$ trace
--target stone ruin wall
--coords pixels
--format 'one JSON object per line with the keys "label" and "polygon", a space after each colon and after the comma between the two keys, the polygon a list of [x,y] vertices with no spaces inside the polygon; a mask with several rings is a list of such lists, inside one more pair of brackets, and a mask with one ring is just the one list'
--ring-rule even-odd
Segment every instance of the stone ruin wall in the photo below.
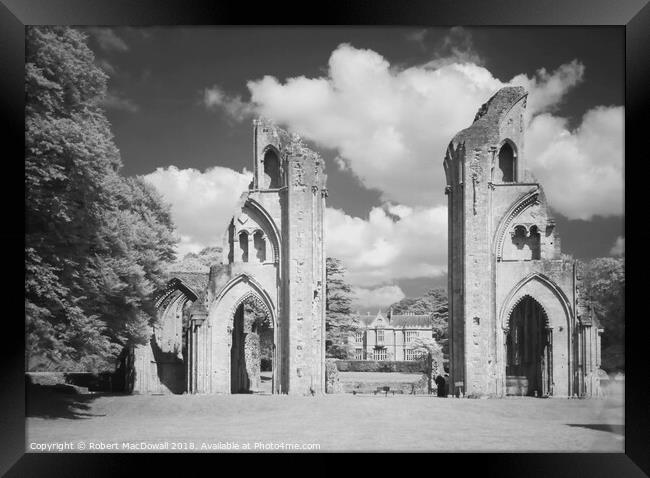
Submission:
{"label": "stone ruin wall", "polygon": [[[465,393],[501,396],[504,392],[503,322],[499,315],[507,295],[519,281],[534,274],[541,274],[550,279],[567,299],[569,310],[568,324],[554,328],[554,380],[560,382],[557,390],[562,396],[573,392],[577,386],[574,379],[575,366],[578,361],[574,342],[586,341],[594,344],[593,331],[586,330],[580,338],[575,331],[575,277],[573,261],[561,254],[560,238],[555,227],[555,222],[548,210],[543,190],[526,166],[526,159],[523,154],[526,93],[522,87],[505,87],[493,96],[478,112],[472,125],[455,136],[449,146],[444,163],[447,180],[446,192],[449,205],[449,329],[452,381],[463,382]],[[505,142],[513,146],[516,167],[513,178],[502,182],[498,153]],[[546,307],[559,308],[551,313],[555,318],[567,317],[558,300],[550,300]],[[593,367],[595,362],[582,358],[584,368]],[[536,249],[535,257],[527,256]],[[509,215],[516,219],[507,223]],[[562,342],[565,347],[555,347]]]}

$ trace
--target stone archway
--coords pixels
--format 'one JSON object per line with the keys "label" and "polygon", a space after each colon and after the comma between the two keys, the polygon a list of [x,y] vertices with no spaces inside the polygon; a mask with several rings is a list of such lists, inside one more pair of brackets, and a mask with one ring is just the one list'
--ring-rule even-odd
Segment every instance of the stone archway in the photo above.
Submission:
{"label": "stone archway", "polygon": [[259,299],[252,293],[243,298],[235,310],[231,335],[231,393],[273,393],[273,367],[274,331],[269,313]]}
{"label": "stone archway", "polygon": [[[518,315],[523,317],[521,324],[526,324],[532,333],[544,333],[537,340],[537,344],[528,348],[534,353],[541,352],[533,364],[529,363],[529,367],[539,367],[542,377],[535,378],[537,387],[542,387],[542,393],[558,396],[569,396],[572,390],[571,383],[572,374],[571,321],[572,311],[567,298],[558,286],[543,274],[535,273],[523,279],[513,288],[504,301],[501,310],[499,322],[503,331],[500,341],[500,362],[504,388],[504,392],[508,393],[507,387],[508,365],[508,341],[512,341],[511,329],[513,322],[513,312],[516,321]],[[543,378],[543,369],[550,375]],[[528,391],[532,394],[533,388]]]}
{"label": "stone archway", "polygon": [[152,329],[152,334],[148,343],[133,347],[132,367],[124,367],[128,375],[124,378],[125,384],[125,389],[130,392],[141,393],[170,393],[181,394],[185,389],[186,375],[183,339],[184,316],[190,305],[197,301],[198,295],[194,290],[180,279],[175,277],[168,281],[166,287],[157,293],[154,303],[157,311],[158,321]]}
{"label": "stone archway", "polygon": [[542,306],[532,296],[524,295],[511,312],[508,321],[509,326],[506,335],[506,395],[548,396],[552,394],[552,337],[551,330],[548,326],[548,319]]}
{"label": "stone archway", "polygon": [[[243,311],[244,303],[248,300],[254,300],[267,313],[269,327],[272,331],[273,352],[271,360],[272,376],[271,393],[279,393],[280,361],[274,351],[279,350],[276,313],[276,308],[269,294],[250,276],[240,275],[231,281],[222,291],[213,303],[208,314],[207,326],[209,331],[207,335],[209,362],[211,369],[209,391],[219,393],[234,393],[254,391],[255,382],[251,390],[252,369],[249,362],[247,367],[245,358],[246,352],[246,334],[251,332],[251,324],[246,324]],[[236,359],[241,363],[233,363]]]}

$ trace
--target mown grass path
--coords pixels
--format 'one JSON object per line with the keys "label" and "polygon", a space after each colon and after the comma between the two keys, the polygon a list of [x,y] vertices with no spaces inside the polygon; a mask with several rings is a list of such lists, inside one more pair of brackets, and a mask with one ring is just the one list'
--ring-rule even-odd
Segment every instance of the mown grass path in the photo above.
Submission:
{"label": "mown grass path", "polygon": [[70,398],[63,418],[40,412],[27,418],[27,451],[31,443],[68,442],[86,442],[86,452],[90,443],[157,442],[194,443],[194,450],[200,450],[203,443],[286,443],[317,443],[322,451],[540,451],[565,452],[596,451],[623,452],[623,396],[588,400],[557,398],[456,399],[422,395],[410,396],[351,395],[346,394],[309,397],[244,395],[224,396],[192,395],[173,395],[97,396],[82,403]]}

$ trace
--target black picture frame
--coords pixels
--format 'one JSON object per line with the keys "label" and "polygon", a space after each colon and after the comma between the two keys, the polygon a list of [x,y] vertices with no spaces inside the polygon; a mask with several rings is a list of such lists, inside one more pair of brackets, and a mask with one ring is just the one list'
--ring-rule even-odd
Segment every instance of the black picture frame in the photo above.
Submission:
{"label": "black picture frame", "polygon": [[[20,254],[16,251],[24,246],[24,215],[14,205],[24,185],[17,178],[25,172],[19,157],[24,156],[24,26],[43,24],[86,25],[230,25],[295,24],[302,25],[521,26],[566,25],[581,26],[614,25],[625,29],[626,44],[625,143],[625,220],[627,257],[633,257],[633,261],[626,261],[626,310],[626,363],[625,454],[564,453],[468,454],[440,454],[422,461],[427,473],[443,474],[441,464],[446,464],[450,475],[478,473],[482,476],[559,476],[614,477],[650,475],[650,397],[646,332],[648,318],[642,307],[634,307],[644,294],[649,238],[645,210],[645,177],[642,163],[648,161],[647,137],[650,124],[650,7],[647,0],[539,0],[532,2],[517,0],[474,1],[460,0],[398,2],[391,0],[355,1],[331,1],[320,4],[296,3],[254,3],[199,0],[0,0],[0,85],[3,149],[2,155],[4,220],[0,224],[0,240],[4,248],[4,314],[1,370],[0,471],[8,476],[93,476],[104,474],[128,474],[129,466],[145,461],[150,475],[156,474],[155,467],[167,470],[182,457],[175,455],[157,455],[154,461],[145,455],[105,454],[25,454],[24,371],[24,324],[21,318]],[[324,469],[310,464],[307,469],[296,465],[297,472],[308,473],[329,468],[335,473],[369,473],[380,463],[372,457],[373,466],[339,465],[323,454]],[[211,457],[193,455],[189,458],[195,463]],[[198,465],[185,466],[186,470],[198,474]],[[400,461],[401,472],[413,473]],[[386,464],[395,461],[386,455]],[[247,471],[257,471],[247,463]]]}

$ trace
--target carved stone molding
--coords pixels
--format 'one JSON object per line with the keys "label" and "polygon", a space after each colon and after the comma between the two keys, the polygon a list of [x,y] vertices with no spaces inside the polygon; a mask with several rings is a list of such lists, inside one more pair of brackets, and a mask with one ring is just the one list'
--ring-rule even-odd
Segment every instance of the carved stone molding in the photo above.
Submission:
{"label": "carved stone molding", "polygon": [[506,231],[508,231],[513,220],[520,215],[523,211],[529,207],[539,204],[539,189],[535,189],[524,196],[504,215],[504,219],[502,220],[495,237],[495,248],[496,246],[495,254],[498,260],[502,259],[503,249],[503,244]]}

